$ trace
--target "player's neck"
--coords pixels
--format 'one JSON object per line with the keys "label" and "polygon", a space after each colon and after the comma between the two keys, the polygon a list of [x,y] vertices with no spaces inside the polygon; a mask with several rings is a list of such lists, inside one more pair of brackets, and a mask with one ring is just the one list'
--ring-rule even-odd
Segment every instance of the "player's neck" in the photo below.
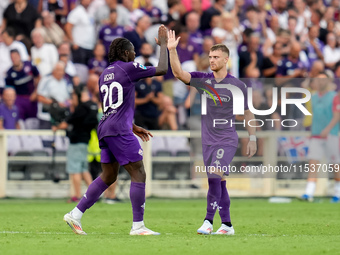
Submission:
{"label": "player's neck", "polygon": [[222,69],[218,71],[213,71],[213,74],[216,81],[219,82],[225,78],[227,78],[225,77],[229,74],[228,73],[226,69]]}

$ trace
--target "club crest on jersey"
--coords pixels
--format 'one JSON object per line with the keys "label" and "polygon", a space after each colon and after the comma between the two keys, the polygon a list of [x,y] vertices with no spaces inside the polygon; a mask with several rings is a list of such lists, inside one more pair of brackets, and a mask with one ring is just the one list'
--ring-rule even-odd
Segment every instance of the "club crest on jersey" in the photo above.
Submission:
{"label": "club crest on jersey", "polygon": [[143,156],[143,151],[140,147],[138,154],[141,154],[139,155]]}
{"label": "club crest on jersey", "polygon": [[144,65],[140,64],[139,65],[139,66],[141,69],[146,70],[146,67]]}

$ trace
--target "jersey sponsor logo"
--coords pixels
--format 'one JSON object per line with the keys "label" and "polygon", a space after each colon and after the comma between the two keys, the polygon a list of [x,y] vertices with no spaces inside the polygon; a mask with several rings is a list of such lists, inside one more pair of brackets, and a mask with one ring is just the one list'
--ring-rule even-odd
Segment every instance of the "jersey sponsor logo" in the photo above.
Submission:
{"label": "jersey sponsor logo", "polygon": [[104,82],[109,81],[114,79],[114,73],[108,73],[110,74],[106,74],[104,77]]}

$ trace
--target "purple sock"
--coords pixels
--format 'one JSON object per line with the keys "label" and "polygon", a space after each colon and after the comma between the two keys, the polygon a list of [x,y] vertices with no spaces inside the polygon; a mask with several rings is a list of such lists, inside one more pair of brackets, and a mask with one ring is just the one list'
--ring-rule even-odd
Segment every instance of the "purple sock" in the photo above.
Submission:
{"label": "purple sock", "polygon": [[143,221],[144,210],[145,204],[145,183],[141,183],[131,182],[130,191],[130,198],[132,206],[133,216],[133,222],[136,222]]}
{"label": "purple sock", "polygon": [[205,219],[212,221],[213,221],[216,210],[219,206],[219,203],[221,195],[221,179],[219,178],[208,178],[209,188],[207,196],[207,213]]}
{"label": "purple sock", "polygon": [[90,184],[86,192],[78,204],[77,207],[83,213],[88,209],[98,200],[100,196],[108,187],[99,176]]}
{"label": "purple sock", "polygon": [[220,208],[219,212],[221,219],[222,222],[231,222],[230,217],[230,200],[228,192],[226,186],[226,181],[221,181],[221,198],[219,204]]}

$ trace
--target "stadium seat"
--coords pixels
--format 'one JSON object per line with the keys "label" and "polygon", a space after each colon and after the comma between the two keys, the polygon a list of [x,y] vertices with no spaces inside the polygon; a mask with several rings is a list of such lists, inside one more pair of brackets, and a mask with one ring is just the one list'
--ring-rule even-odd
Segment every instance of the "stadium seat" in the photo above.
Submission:
{"label": "stadium seat", "polygon": [[172,176],[175,180],[187,180],[191,179],[191,166],[190,162],[180,162],[182,163],[178,163],[174,164]]}
{"label": "stadium seat", "polygon": [[17,152],[23,150],[21,141],[19,136],[10,135],[7,139],[7,143],[8,153],[11,155],[15,154]]}
{"label": "stadium seat", "polygon": [[[8,164],[8,179],[11,180],[19,180],[17,179],[24,180],[28,180],[31,178],[30,177],[27,170],[29,166],[32,163],[29,161],[9,161]],[[17,151],[14,155],[14,156],[21,157],[30,157],[30,159],[33,155],[34,154],[30,151]]]}
{"label": "stadium seat", "polygon": [[80,79],[80,81],[82,84],[86,84],[88,79],[88,71],[89,71],[87,66],[82,64],[75,63],[74,65],[76,70],[77,75]]}
{"label": "stadium seat", "polygon": [[170,162],[154,162],[152,165],[152,170],[153,168],[152,175],[152,179],[157,180],[167,180],[172,179],[172,171],[174,164],[173,164]]}
{"label": "stadium seat", "polygon": [[27,151],[34,150],[43,150],[44,147],[41,138],[38,136],[21,136],[22,148],[24,150],[29,150]]}
{"label": "stadium seat", "polygon": [[39,129],[39,120],[36,118],[29,118],[25,120],[25,125],[24,123],[25,129],[34,130]]}
{"label": "stadium seat", "polygon": [[165,143],[165,139],[164,137],[156,136],[151,139],[152,145],[152,154],[155,155],[156,155],[157,151],[164,150],[166,149]]}
{"label": "stadium seat", "polygon": [[172,155],[176,155],[177,151],[186,151],[190,152],[190,149],[187,137],[165,137],[165,143],[167,148],[171,151]]}

